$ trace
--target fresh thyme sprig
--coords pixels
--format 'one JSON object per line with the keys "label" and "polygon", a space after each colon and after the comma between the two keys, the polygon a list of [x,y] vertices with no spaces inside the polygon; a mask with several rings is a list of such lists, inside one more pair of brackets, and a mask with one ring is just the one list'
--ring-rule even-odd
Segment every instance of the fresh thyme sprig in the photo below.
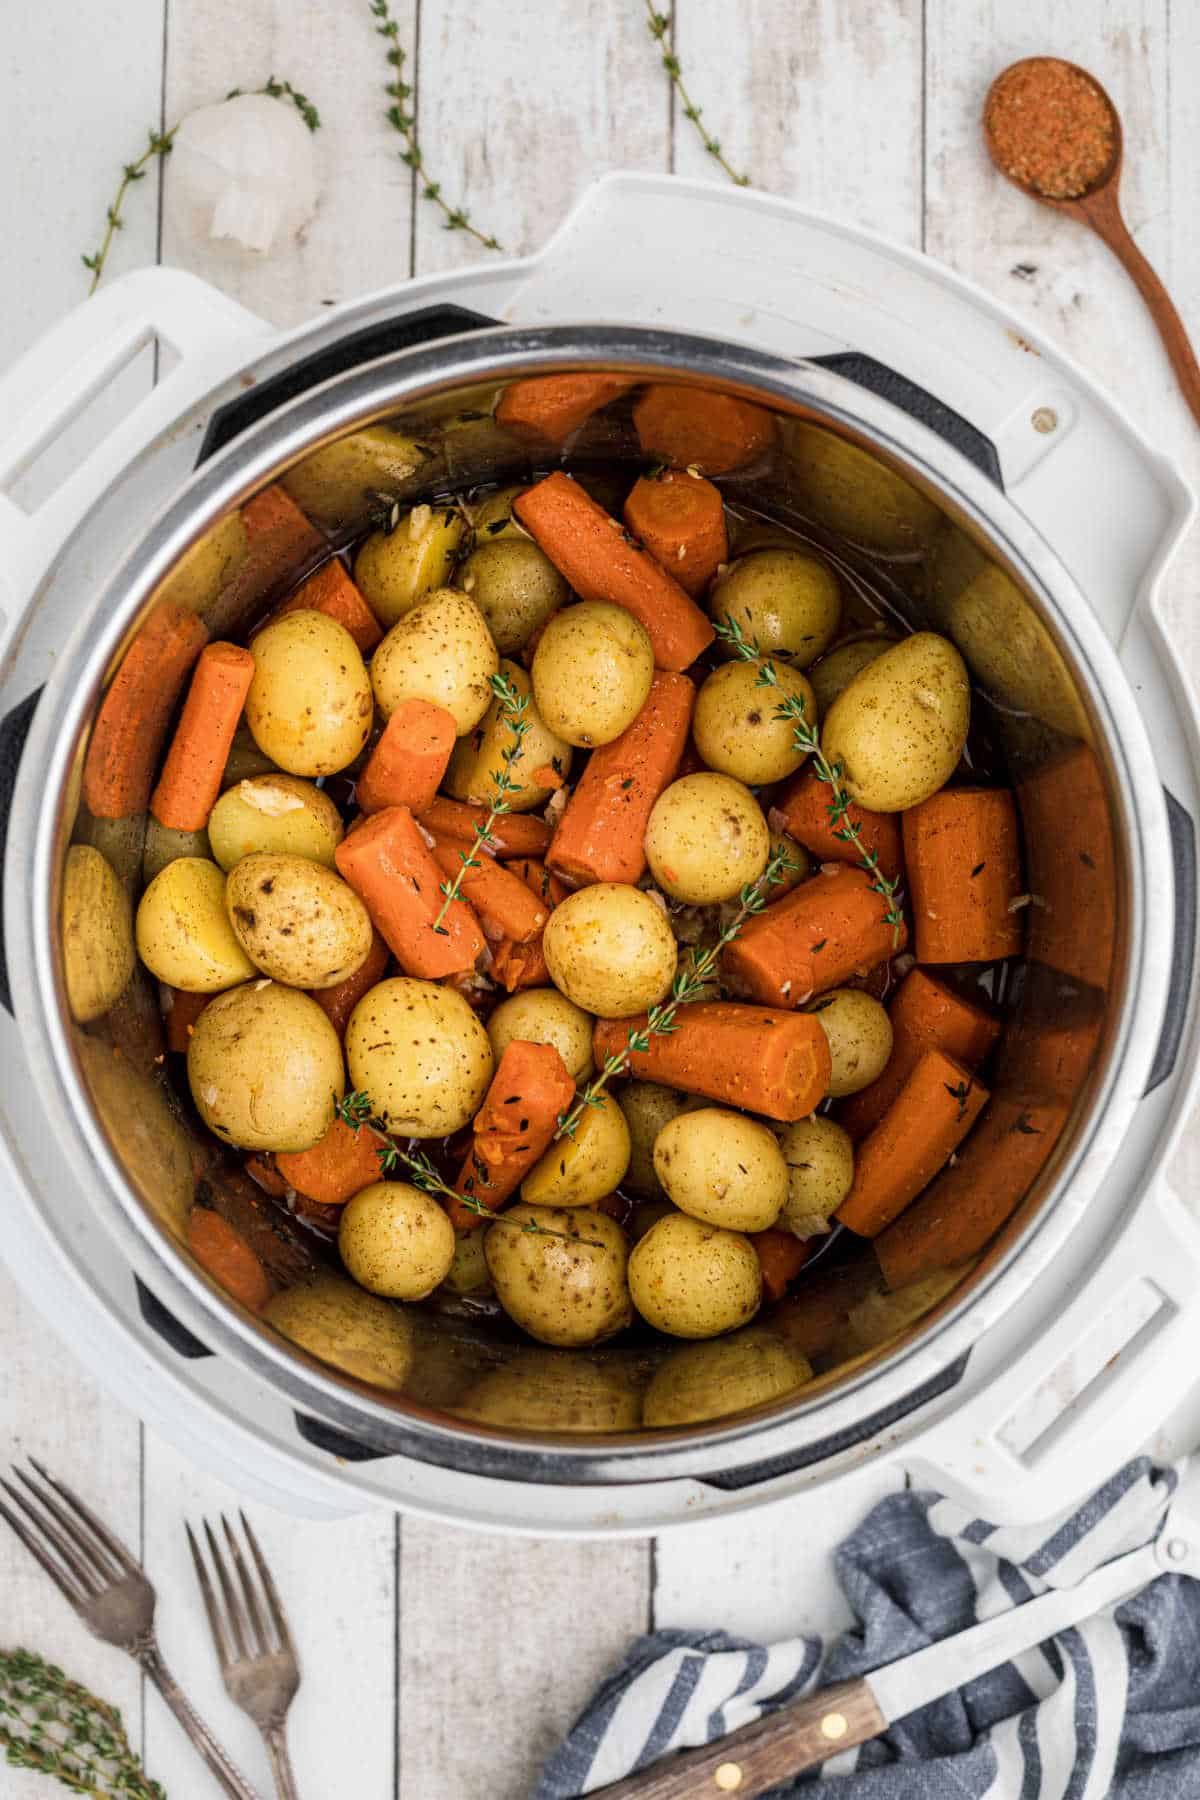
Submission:
{"label": "fresh thyme sprig", "polygon": [[718,164],[735,185],[743,187],[751,185],[749,176],[735,170],[723,154],[719,140],[710,134],[702,121],[702,109],[695,104],[684,84],[680,63],[669,43],[668,36],[671,25],[671,15],[657,11],[653,0],[644,0],[650,34],[659,48],[662,64],[679,98],[683,115],[695,128],[704,149]]}
{"label": "fresh thyme sprig", "polygon": [[513,779],[512,770],[521,753],[524,738],[531,728],[528,695],[522,694],[508,676],[498,672],[491,679],[492,690],[500,704],[501,715],[511,732],[511,741],[502,754],[500,770],[492,772],[494,798],[485,820],[477,826],[469,850],[459,852],[461,866],[451,881],[442,883],[439,890],[443,896],[443,903],[431,928],[440,935],[449,935],[443,922],[452,903],[458,898],[464,878],[470,871],[482,867],[477,852],[493,850],[495,843],[493,829],[497,820],[512,809],[509,796],[518,791],[520,785]]}
{"label": "fresh thyme sprig", "polygon": [[632,1055],[647,1053],[652,1037],[668,1035],[675,1029],[675,1018],[680,1008],[701,1000],[723,950],[737,937],[747,919],[763,910],[768,889],[798,867],[782,846],[772,852],[761,875],[740,891],[738,909],[711,946],[695,952],[676,973],[668,999],[650,1008],[641,1029],[630,1026],[625,1047],[608,1055],[598,1073],[578,1094],[568,1112],[560,1116],[555,1138],[574,1137],[587,1108],[600,1106],[609,1081],[627,1071]]}
{"label": "fresh thyme sprig", "polygon": [[854,846],[860,865],[871,877],[871,885],[886,903],[884,921],[892,927],[894,944],[898,946],[903,917],[898,898],[900,882],[883,874],[877,853],[863,843],[860,826],[848,816],[852,800],[845,786],[841,763],[830,763],[822,751],[818,729],[808,721],[802,697],[783,694],[775,666],[754,641],[748,639],[735,618],[713,622],[716,634],[741,660],[760,663],[757,686],[775,688],[778,700],[775,717],[792,722],[795,746],[811,755],[813,767],[820,780],[832,790],[827,810],[836,839]]}
{"label": "fresh thyme sprig", "polygon": [[119,1712],[65,1675],[61,1669],[24,1650],[0,1652],[0,1745],[10,1766],[51,1774],[65,1787],[77,1793],[121,1800],[165,1800],[165,1789],[147,1777],[129,1743]]}
{"label": "fresh thyme sprig", "polygon": [[417,134],[417,121],[408,104],[413,97],[413,86],[402,79],[406,55],[399,42],[399,25],[391,16],[387,0],[371,0],[371,14],[377,20],[376,31],[388,41],[387,60],[395,74],[385,89],[392,102],[386,113],[387,119],[405,143],[399,157],[418,179],[420,197],[435,204],[444,215],[443,228],[450,231],[465,231],[487,250],[500,251],[502,246],[495,236],[483,232],[473,224],[467,211],[460,205],[451,205],[444,197],[440,184],[432,178],[425,165]]}
{"label": "fresh thyme sprig", "polygon": [[[310,132],[315,132],[322,126],[319,112],[310,99],[286,80],[278,81],[272,74],[261,87],[251,92],[275,98],[286,98],[290,99]],[[225,97],[231,99],[240,96],[246,91],[236,86]]]}

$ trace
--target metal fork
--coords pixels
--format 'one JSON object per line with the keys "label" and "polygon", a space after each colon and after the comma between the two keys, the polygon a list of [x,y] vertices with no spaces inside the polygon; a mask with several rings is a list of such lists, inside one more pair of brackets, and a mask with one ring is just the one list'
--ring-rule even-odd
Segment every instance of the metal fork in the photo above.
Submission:
{"label": "metal fork", "polygon": [[[199,1544],[189,1525],[185,1528],[217,1653],[224,1684],[231,1699],[251,1718],[261,1733],[269,1755],[279,1800],[300,1800],[286,1742],[286,1715],[300,1682],[299,1664],[277,1588],[256,1538],[244,1513],[239,1512],[242,1529],[259,1578],[256,1585],[228,1519],[222,1515],[221,1524],[228,1549],[228,1562],[207,1519],[202,1524],[224,1605],[219,1604]],[[237,1580],[230,1575],[230,1562]]]}
{"label": "metal fork", "polygon": [[80,1498],[34,1459],[29,1459],[41,1483],[14,1465],[13,1474],[22,1487],[0,1478],[0,1484],[11,1505],[0,1499],[0,1513],[92,1633],[131,1655],[158,1689],[228,1796],[235,1800],[260,1799],[193,1708],[163,1661],[154,1633],[155,1590],[127,1549]]}

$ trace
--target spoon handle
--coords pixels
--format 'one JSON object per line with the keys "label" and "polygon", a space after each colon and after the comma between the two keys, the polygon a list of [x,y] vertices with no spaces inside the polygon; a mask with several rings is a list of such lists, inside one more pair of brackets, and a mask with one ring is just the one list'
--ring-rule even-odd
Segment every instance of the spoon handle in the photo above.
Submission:
{"label": "spoon handle", "polygon": [[1198,423],[1200,419],[1200,368],[1185,326],[1165,286],[1132,237],[1122,217],[1113,184],[1079,200],[1076,204],[1091,226],[1119,259],[1135,283],[1153,318],[1185,399]]}

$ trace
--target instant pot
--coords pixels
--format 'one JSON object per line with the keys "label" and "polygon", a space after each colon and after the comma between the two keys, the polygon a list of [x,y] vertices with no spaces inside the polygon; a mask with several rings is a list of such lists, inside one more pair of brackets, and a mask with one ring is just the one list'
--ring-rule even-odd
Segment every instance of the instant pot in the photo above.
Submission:
{"label": "instant pot", "polygon": [[[999,1521],[1043,1517],[1095,1485],[1187,1396],[1200,1303],[1200,1222],[1165,1174],[1195,1091],[1196,712],[1162,622],[1157,586],[1194,510],[1181,475],[1082,372],[981,293],[923,258],[776,200],[660,178],[620,176],[598,183],[538,257],[404,284],[280,335],[192,277],[153,269],[114,283],[55,328],[0,384],[0,601],[3,607],[4,1000],[0,1107],[5,1223],[0,1249],[22,1286],[93,1374],[195,1459],[274,1505],[321,1514],[385,1503],[491,1529],[584,1534],[642,1533],[768,1504],[888,1458]],[[73,1029],[65,1003],[56,926],[60,869],[77,816],[80,759],[103,687],[154,606],[189,598],[219,636],[258,616],[266,591],[230,548],[227,526],[244,500],[278,478],[295,495],[324,495],[326,539],[348,541],[382,492],[404,502],[527,473],[530,454],[495,427],[486,398],[513,377],[588,369],[697,384],[750,398],[777,414],[779,454],[727,497],[813,535],[904,624],[945,631],[965,654],[1021,800],[1030,906],[1029,949],[993,1088],[1010,1110],[976,1158],[980,1181],[1011,1169],[1013,1217],[952,1293],[889,1345],[765,1407],[673,1431],[615,1431],[571,1415],[572,1353],[528,1352],[524,1391],[538,1402],[507,1418],[461,1399],[492,1359],[518,1373],[522,1361],[453,1319],[425,1321],[412,1385],[393,1396],[316,1361],[231,1304],[180,1248],[162,1200],[181,1167],[155,1096],[153,1020],[118,1044]],[[155,342],[167,373],[36,508],[17,504],[21,479],[144,347]],[[370,458],[347,490],[327,478],[381,422],[429,437],[428,461],[389,468]],[[620,425],[601,419],[580,433],[577,456],[611,464],[628,456]],[[1052,1121],[1034,1154],[1027,1117]]]}

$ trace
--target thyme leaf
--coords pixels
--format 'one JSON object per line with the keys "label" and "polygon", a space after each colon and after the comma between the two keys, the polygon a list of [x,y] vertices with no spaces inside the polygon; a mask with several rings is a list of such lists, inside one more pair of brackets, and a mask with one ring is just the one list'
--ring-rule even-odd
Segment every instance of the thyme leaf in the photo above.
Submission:
{"label": "thyme leaf", "polygon": [[491,679],[492,690],[500,705],[501,715],[511,734],[511,740],[502,754],[500,770],[491,772],[494,798],[484,822],[476,826],[471,845],[466,852],[459,851],[460,866],[451,881],[440,885],[443,902],[431,928],[440,935],[447,935],[443,922],[450,907],[459,896],[464,878],[472,870],[482,867],[477,853],[481,850],[490,851],[495,846],[494,828],[496,821],[511,810],[511,797],[521,786],[513,777],[512,770],[521,753],[523,741],[533,724],[529,716],[529,695],[520,693],[510,677],[498,672]]}
{"label": "thyme leaf", "polygon": [[738,187],[750,186],[750,176],[737,171],[723,154],[720,141],[709,132],[702,119],[703,108],[696,105],[684,83],[681,66],[672,46],[672,15],[657,11],[653,0],[644,0],[649,33],[658,49],[661,63],[678,97],[683,116],[693,125],[705,152],[715,160],[729,179]]}

